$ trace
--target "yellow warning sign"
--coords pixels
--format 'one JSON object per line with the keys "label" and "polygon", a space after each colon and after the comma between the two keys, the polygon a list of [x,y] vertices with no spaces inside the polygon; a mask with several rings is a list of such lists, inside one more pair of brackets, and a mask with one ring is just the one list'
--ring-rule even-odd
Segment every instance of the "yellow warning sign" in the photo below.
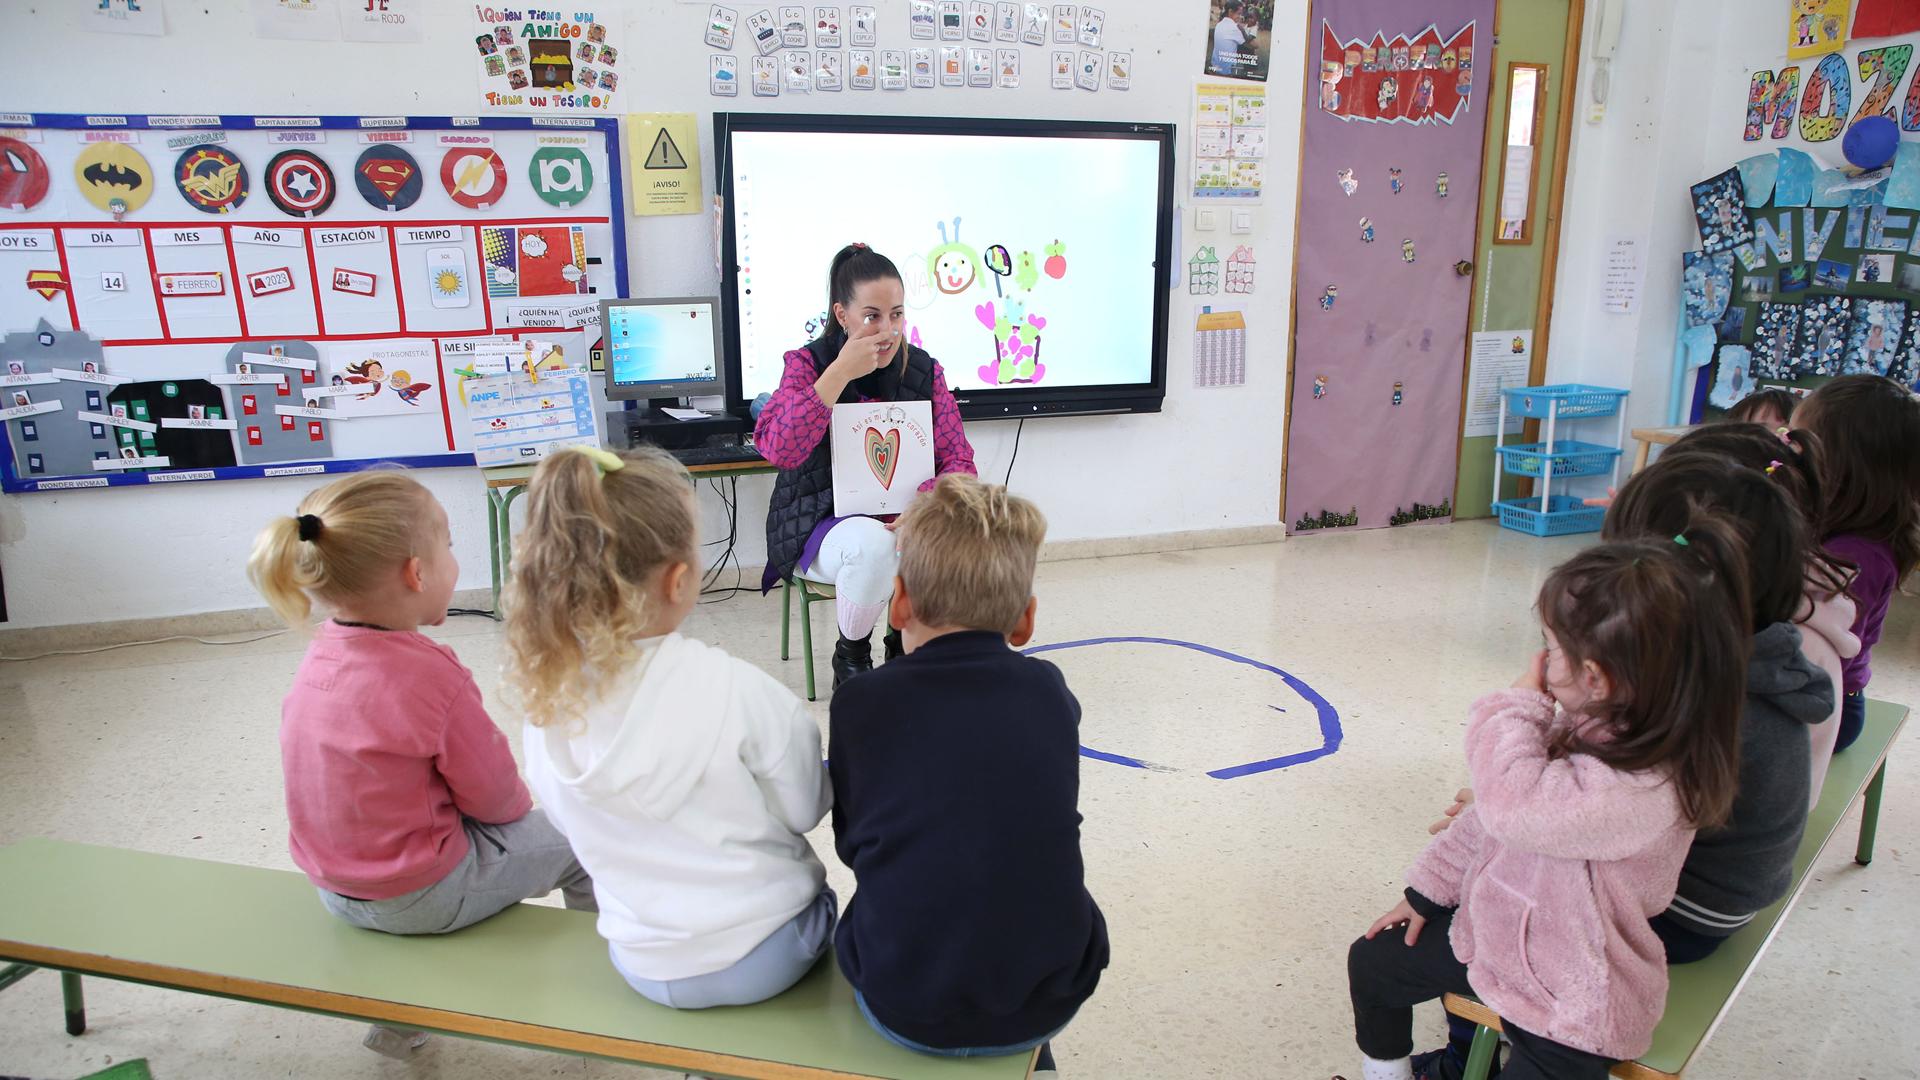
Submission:
{"label": "yellow warning sign", "polygon": [[701,213],[704,208],[696,120],[692,113],[648,113],[630,115],[627,126],[633,181],[632,213],[639,216]]}

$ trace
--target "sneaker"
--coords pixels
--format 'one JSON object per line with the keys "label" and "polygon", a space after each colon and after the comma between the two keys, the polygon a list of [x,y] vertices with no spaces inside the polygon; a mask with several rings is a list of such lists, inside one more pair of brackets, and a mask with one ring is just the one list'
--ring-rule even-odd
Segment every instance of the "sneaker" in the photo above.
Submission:
{"label": "sneaker", "polygon": [[[1412,1070],[1415,1080],[1463,1080],[1466,1063],[1464,1056],[1451,1047],[1412,1056]],[[1497,1054],[1488,1074],[1490,1078],[1500,1076],[1501,1066]]]}
{"label": "sneaker", "polygon": [[384,1056],[398,1060],[406,1060],[429,1041],[430,1035],[422,1031],[407,1029],[400,1029],[379,1025],[371,1025],[363,1039],[363,1046]]}

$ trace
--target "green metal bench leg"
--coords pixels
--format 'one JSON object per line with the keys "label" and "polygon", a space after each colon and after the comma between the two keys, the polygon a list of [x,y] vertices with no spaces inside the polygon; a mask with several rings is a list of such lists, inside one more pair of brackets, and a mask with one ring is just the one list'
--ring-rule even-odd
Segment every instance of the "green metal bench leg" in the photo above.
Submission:
{"label": "green metal bench leg", "polygon": [[1477,1026],[1476,1030],[1463,1076],[1463,1080],[1487,1080],[1496,1054],[1499,1041],[1498,1033],[1486,1026]]}
{"label": "green metal bench leg", "polygon": [[492,610],[496,619],[500,619],[500,600],[503,583],[503,566],[501,557],[499,499],[495,489],[489,488],[487,493],[492,596]]}
{"label": "green metal bench leg", "polygon": [[782,622],[781,659],[785,661],[790,660],[791,614],[793,588],[790,580],[782,582],[783,618]]}
{"label": "green metal bench leg", "polygon": [[71,1036],[78,1036],[86,1032],[86,1024],[84,994],[80,974],[62,971],[61,976],[65,1008],[66,1032]]}
{"label": "green metal bench leg", "polygon": [[1884,760],[1866,790],[1859,837],[1855,860],[1860,865],[1869,865],[1872,859],[1886,771],[1886,764]]}
{"label": "green metal bench leg", "polygon": [[35,966],[24,964],[14,963],[0,969],[0,990],[4,990],[37,970]]}
{"label": "green metal bench leg", "polygon": [[814,652],[810,614],[812,599],[802,584],[800,601],[806,689],[808,701],[817,700],[814,660]]}
{"label": "green metal bench leg", "polygon": [[511,508],[514,502],[527,488],[517,486],[506,489],[501,503],[498,523],[501,572],[503,583],[510,578],[512,557]]}

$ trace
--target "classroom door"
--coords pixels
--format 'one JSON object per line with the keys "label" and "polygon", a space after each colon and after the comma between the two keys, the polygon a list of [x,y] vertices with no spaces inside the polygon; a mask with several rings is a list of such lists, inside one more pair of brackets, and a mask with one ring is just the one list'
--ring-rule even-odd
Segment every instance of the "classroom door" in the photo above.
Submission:
{"label": "classroom door", "polygon": [[1461,400],[1486,114],[1484,99],[1491,86],[1495,0],[1313,0],[1301,179],[1295,323],[1283,514],[1290,532],[1447,519],[1452,513],[1461,425]]}

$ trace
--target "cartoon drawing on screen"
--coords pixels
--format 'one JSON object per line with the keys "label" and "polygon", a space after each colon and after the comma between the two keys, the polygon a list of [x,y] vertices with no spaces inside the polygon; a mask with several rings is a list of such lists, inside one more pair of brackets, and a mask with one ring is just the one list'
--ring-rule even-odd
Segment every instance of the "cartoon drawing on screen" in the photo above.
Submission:
{"label": "cartoon drawing on screen", "polygon": [[1031,251],[1022,251],[1015,264],[1014,283],[1017,289],[1030,292],[1038,283],[1040,271],[1034,255]]}
{"label": "cartoon drawing on screen", "polygon": [[973,286],[981,273],[980,257],[973,248],[961,242],[959,238],[961,218],[956,217],[952,220],[953,232],[949,239],[946,222],[937,223],[943,242],[927,255],[928,273],[939,292],[948,295],[961,295]]}

